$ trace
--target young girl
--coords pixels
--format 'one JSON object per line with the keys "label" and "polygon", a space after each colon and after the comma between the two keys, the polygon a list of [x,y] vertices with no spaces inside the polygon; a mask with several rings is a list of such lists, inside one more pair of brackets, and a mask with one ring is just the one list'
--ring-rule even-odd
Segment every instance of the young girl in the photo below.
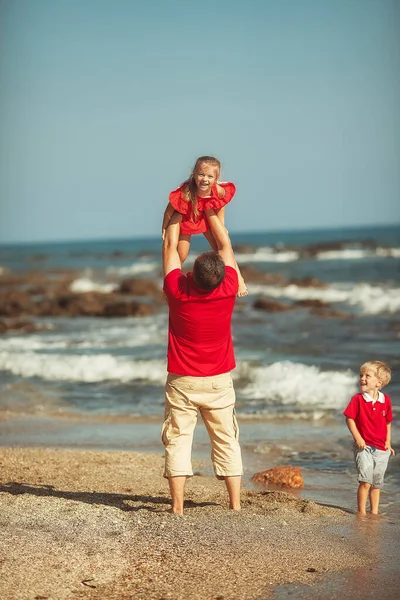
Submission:
{"label": "young girl", "polygon": [[[182,265],[189,254],[191,235],[203,233],[213,250],[217,252],[217,246],[204,214],[205,209],[214,209],[220,220],[224,226],[224,217],[225,207],[234,196],[236,189],[233,183],[227,182],[218,182],[221,166],[219,160],[210,156],[203,156],[197,159],[189,179],[169,194],[169,202],[165,211],[162,226],[162,238],[164,239],[166,228],[175,210],[182,214],[178,252]],[[242,297],[248,294],[247,288],[239,269],[236,264],[239,282],[238,296]]]}

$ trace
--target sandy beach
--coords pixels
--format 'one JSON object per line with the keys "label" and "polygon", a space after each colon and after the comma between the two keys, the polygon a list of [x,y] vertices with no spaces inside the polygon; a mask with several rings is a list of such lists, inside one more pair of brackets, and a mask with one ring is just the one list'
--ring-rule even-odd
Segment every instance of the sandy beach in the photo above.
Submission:
{"label": "sandy beach", "polygon": [[116,600],[132,598],[141,600],[184,599],[246,600],[293,595],[293,583],[301,596],[302,585],[323,584],[332,572],[366,573],[378,559],[382,547],[369,543],[366,548],[366,536],[371,537],[371,529],[366,528],[364,537],[353,533],[355,517],[337,508],[320,505],[285,492],[242,490],[242,512],[236,513],[228,510],[224,485],[212,478],[198,474],[188,482],[185,515],[180,517],[169,514],[168,486],[162,475],[163,458],[161,454],[54,449],[0,448],[1,481],[0,489],[1,538],[0,547],[0,597],[9,600],[52,600],[87,599]]}

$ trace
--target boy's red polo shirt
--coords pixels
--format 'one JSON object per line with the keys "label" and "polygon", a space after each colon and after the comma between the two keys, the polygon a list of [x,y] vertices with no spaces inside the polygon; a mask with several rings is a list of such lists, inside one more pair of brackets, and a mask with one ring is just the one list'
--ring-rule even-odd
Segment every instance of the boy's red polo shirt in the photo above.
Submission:
{"label": "boy's red polo shirt", "polygon": [[376,401],[374,402],[366,400],[360,392],[353,396],[349,404],[343,414],[355,421],[358,430],[367,445],[375,447],[380,450],[386,450],[385,445],[387,434],[387,424],[392,422],[392,408],[390,399],[386,394],[381,394],[385,402]]}
{"label": "boy's red polo shirt", "polygon": [[169,306],[168,362],[167,368],[168,372],[179,375],[200,377],[213,376],[229,372],[236,367],[235,362],[231,330],[231,320],[238,288],[238,278],[236,270],[231,267],[227,266],[224,280],[217,288],[211,291],[203,290],[196,285],[191,274],[185,276],[180,269],[172,270],[164,279],[164,291],[167,297]]}

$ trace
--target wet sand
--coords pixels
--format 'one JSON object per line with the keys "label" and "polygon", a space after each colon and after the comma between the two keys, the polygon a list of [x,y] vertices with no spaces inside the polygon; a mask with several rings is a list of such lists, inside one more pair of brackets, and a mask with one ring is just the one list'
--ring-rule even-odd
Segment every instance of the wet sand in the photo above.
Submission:
{"label": "wet sand", "polygon": [[162,475],[163,458],[161,454],[34,448],[0,448],[1,479],[0,484],[0,597],[10,600],[40,599],[55,600],[85,599],[118,600],[133,598],[140,600],[204,600],[208,599],[235,600],[294,597],[293,590],[308,590],[300,584],[318,584],[326,591],[331,590],[333,573],[364,574],[380,560],[382,534],[377,535],[377,542],[366,547],[364,535],[354,535],[354,515],[282,492],[242,490],[242,511],[238,513],[228,510],[225,486],[211,477],[197,475],[188,482],[184,517],[169,514],[168,486]]}

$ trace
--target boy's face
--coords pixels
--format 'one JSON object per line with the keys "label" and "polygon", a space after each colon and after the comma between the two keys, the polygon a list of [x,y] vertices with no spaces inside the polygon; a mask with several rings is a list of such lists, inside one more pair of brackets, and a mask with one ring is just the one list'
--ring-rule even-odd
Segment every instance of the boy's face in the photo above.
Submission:
{"label": "boy's face", "polygon": [[218,176],[218,167],[210,165],[206,163],[201,163],[198,170],[194,174],[195,181],[197,186],[198,194],[200,196],[207,196],[211,194],[212,187],[216,184]]}
{"label": "boy's face", "polygon": [[366,370],[361,372],[360,373],[360,377],[359,381],[361,393],[367,393],[372,396],[375,396],[382,386],[382,382],[377,376],[375,372],[371,370]]}

